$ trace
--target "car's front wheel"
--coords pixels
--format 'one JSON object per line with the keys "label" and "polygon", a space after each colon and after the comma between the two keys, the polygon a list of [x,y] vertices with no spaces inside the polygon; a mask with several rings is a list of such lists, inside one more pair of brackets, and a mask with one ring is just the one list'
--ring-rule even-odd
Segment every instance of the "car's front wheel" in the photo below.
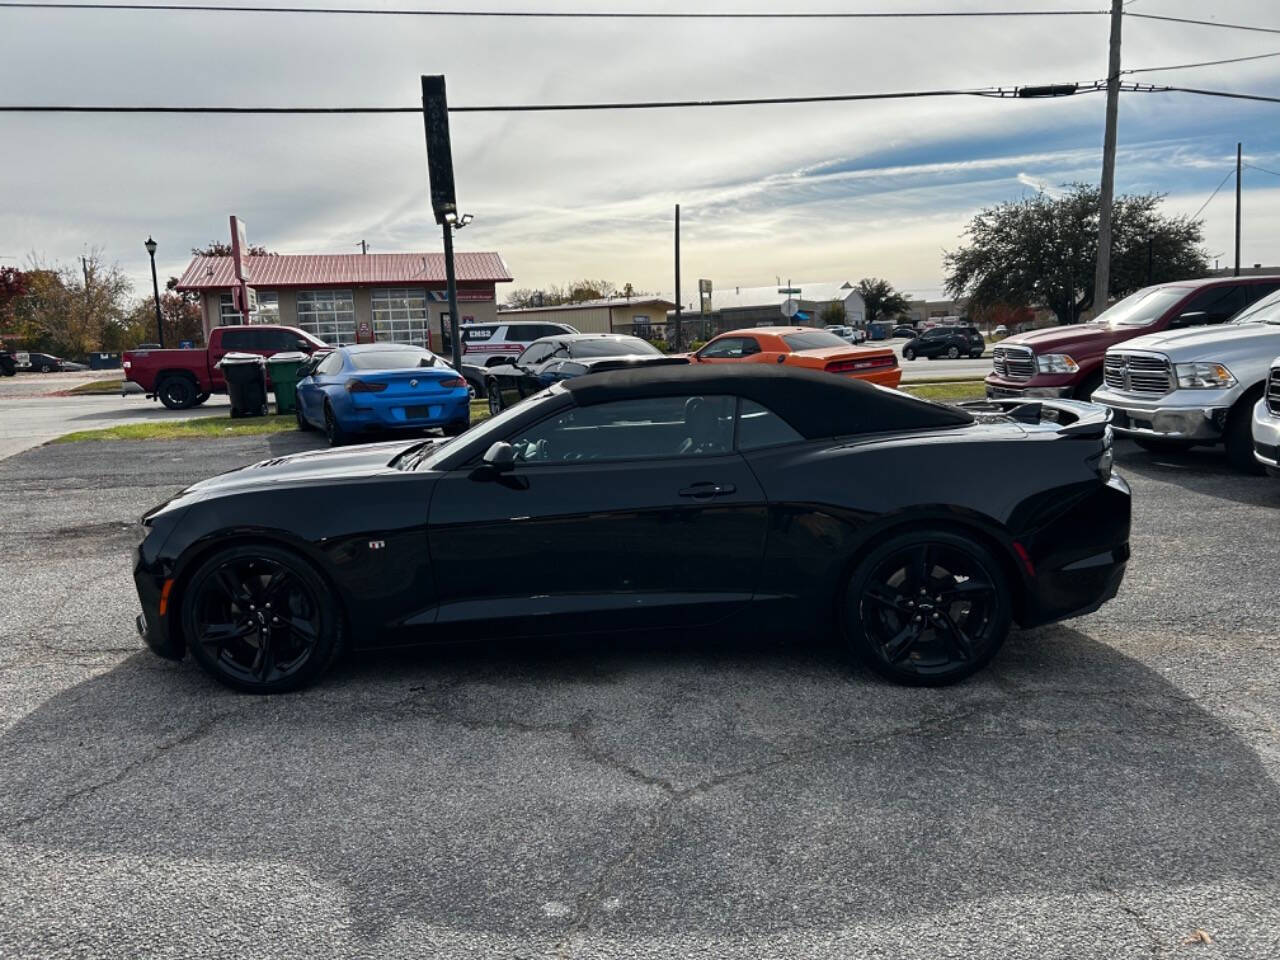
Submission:
{"label": "car's front wheel", "polygon": [[854,654],[873,671],[897,683],[938,687],[964,679],[988,663],[1002,646],[1011,624],[1012,600],[1009,585],[1000,565],[986,547],[958,533],[921,530],[898,534],[869,553],[857,566],[847,584],[843,607],[843,629]]}
{"label": "car's front wheel", "polygon": [[903,349],[903,358],[908,361],[913,361],[916,357],[916,353],[914,349],[908,347]]}
{"label": "car's front wheel", "polygon": [[184,587],[181,600],[182,631],[190,650],[200,666],[223,684],[245,692],[263,694],[284,692],[304,687],[319,678],[337,658],[345,644],[344,624],[330,588],[310,563],[290,551],[264,544],[229,547],[214,554],[202,563]]}
{"label": "car's front wheel", "polygon": [[948,359],[958,359],[960,354],[959,348],[953,345],[947,348],[946,355]]}
{"label": "car's front wheel", "polygon": [[324,408],[324,429],[327,441],[331,447],[338,447],[348,443],[348,434],[338,422],[330,405],[326,402]]}
{"label": "car's front wheel", "polygon": [[486,381],[485,388],[489,411],[491,416],[495,416],[503,410],[501,394],[495,378],[490,378]]}

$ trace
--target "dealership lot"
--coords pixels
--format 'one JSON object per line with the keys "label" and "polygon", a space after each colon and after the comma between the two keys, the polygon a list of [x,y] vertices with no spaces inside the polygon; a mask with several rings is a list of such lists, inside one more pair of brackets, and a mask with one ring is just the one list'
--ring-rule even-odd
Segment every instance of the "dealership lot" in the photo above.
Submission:
{"label": "dealership lot", "polygon": [[[1121,443],[1116,466],[1134,486],[1133,562],[1119,597],[1093,616],[1014,636],[991,668],[960,687],[928,691],[893,687],[848,668],[835,644],[812,636],[614,638],[530,647],[507,645],[352,659],[309,693],[263,700],[219,688],[191,663],[172,665],[143,652],[131,625],[137,606],[127,564],[138,515],[185,484],[231,466],[320,445],[317,437],[293,433],[222,441],[72,444],[38,448],[0,462],[0,579],[6,586],[0,661],[0,956],[110,956],[169,955],[541,957],[582,956],[1275,957],[1280,942],[1280,630],[1274,601],[1280,481],[1234,475],[1212,450],[1166,461]],[[1215,943],[1187,942],[1200,929]]]}

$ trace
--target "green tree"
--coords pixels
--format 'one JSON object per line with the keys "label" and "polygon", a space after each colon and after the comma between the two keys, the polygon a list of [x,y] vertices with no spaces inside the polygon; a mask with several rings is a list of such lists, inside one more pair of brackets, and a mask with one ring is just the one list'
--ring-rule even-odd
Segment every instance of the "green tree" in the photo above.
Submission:
{"label": "green tree", "polygon": [[824,306],[819,316],[820,322],[824,325],[845,325],[847,322],[847,316],[844,303],[839,300],[834,300]]}
{"label": "green tree", "polygon": [[16,307],[15,311],[20,329],[30,343],[72,358],[82,357],[101,348],[109,328],[120,323],[128,312],[132,284],[116,265],[106,265],[99,250],[92,250],[78,264],[45,266],[33,261],[31,270],[27,271],[28,293]]}
{"label": "green tree", "polygon": [[[136,302],[130,311],[106,327],[103,334],[103,349],[116,351],[134,348],[145,342],[156,342],[157,338],[154,298],[149,296]],[[203,324],[201,311],[198,303],[183,295],[167,289],[161,296],[161,313],[164,329],[165,346],[176,346],[181,340],[190,340],[199,343],[203,341]]]}
{"label": "green tree", "polygon": [[[192,248],[192,256],[232,256],[232,247],[230,243],[219,241],[212,241],[204,247]],[[264,246],[249,244],[248,256],[276,256],[276,252],[268,251]]]}
{"label": "green tree", "polygon": [[862,297],[866,308],[865,318],[867,323],[883,320],[892,320],[908,311],[908,298],[895,290],[887,280],[876,278],[863,278],[857,285],[857,290]]}
{"label": "green tree", "polygon": [[[982,210],[965,228],[966,245],[944,255],[947,291],[953,296],[969,295],[971,303],[979,307],[997,304],[1042,304],[1054,312],[1062,324],[1078,323],[1082,313],[1093,306],[1093,285],[1097,253],[1098,188],[1078,183],[1067,185],[1065,194],[1056,198],[1043,192]],[[1206,275],[1209,262],[1202,248],[1202,221],[1183,216],[1168,217],[1159,212],[1162,194],[1133,194],[1116,197],[1113,208],[1113,242],[1110,295],[1118,299],[1147,284]]]}

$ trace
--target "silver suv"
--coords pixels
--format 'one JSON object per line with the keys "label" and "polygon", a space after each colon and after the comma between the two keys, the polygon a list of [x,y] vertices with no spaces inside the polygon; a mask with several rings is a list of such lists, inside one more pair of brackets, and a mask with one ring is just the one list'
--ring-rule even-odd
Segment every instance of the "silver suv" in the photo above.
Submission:
{"label": "silver suv", "polygon": [[1165,331],[1128,340],[1105,351],[1103,386],[1092,394],[1092,401],[1112,409],[1115,432],[1131,437],[1146,449],[1169,451],[1201,444],[1224,444],[1233,467],[1258,474],[1263,467],[1255,457],[1252,427],[1255,406],[1262,397],[1273,358],[1280,352],[1280,290],[1247,307],[1225,325]]}

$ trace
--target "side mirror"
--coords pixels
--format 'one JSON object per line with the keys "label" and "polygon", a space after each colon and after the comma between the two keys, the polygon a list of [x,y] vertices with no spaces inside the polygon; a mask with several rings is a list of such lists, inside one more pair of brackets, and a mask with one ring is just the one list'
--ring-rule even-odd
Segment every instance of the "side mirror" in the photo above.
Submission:
{"label": "side mirror", "polygon": [[491,445],[483,456],[483,462],[494,471],[498,473],[509,472],[515,468],[516,450],[510,443],[499,441]]}
{"label": "side mirror", "polygon": [[307,341],[299,338],[296,342],[296,346],[298,350],[309,354],[312,353],[313,349],[312,345]]}
{"label": "side mirror", "polygon": [[1208,322],[1208,314],[1204,311],[1190,311],[1181,314],[1173,319],[1169,327],[1174,328],[1202,325]]}

